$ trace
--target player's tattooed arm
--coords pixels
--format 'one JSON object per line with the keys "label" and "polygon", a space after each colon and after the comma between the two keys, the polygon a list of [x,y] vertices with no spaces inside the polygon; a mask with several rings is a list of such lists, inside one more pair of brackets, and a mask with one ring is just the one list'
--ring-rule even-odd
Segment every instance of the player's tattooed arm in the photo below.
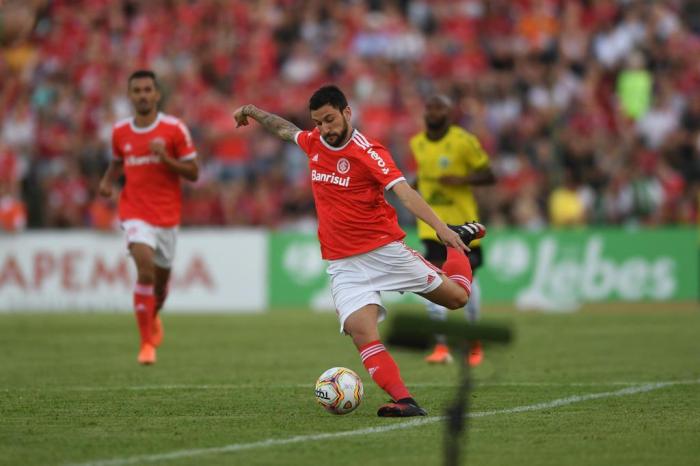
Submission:
{"label": "player's tattooed arm", "polygon": [[286,141],[294,141],[295,134],[301,130],[292,123],[274,114],[267,112],[256,107],[253,105],[249,104],[238,108],[234,113],[234,117],[238,127],[248,125],[248,117],[255,119],[264,127],[275,134],[280,138]]}

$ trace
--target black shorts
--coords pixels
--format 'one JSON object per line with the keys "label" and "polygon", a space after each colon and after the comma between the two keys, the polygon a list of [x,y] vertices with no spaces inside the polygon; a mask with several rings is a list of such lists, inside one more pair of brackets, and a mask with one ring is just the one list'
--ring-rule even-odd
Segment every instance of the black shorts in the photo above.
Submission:
{"label": "black shorts", "polygon": [[[440,242],[433,240],[422,240],[424,247],[424,256],[430,263],[442,265],[446,259],[447,252],[445,246]],[[473,272],[483,265],[483,255],[481,246],[476,246],[471,248],[471,251],[468,255]]]}

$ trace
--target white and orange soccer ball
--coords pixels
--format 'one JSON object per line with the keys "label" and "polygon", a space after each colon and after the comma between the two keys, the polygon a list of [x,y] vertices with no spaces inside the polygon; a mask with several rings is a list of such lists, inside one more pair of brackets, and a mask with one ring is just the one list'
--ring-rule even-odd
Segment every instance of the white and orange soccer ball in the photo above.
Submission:
{"label": "white and orange soccer ball", "polygon": [[363,397],[363,387],[361,379],[355,372],[350,369],[342,367],[334,367],[323,372],[316,382],[315,389],[315,395],[318,402],[324,409],[333,414],[347,414],[355,410],[360,404]]}

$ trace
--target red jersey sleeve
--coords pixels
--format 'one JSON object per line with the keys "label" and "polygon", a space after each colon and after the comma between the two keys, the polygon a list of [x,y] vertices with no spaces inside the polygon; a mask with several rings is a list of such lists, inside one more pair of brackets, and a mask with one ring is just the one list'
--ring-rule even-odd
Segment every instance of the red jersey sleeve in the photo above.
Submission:
{"label": "red jersey sleeve", "polygon": [[387,190],[392,188],[396,183],[405,180],[403,173],[397,168],[390,153],[383,147],[379,145],[373,145],[366,150],[364,160],[365,165],[373,178]]}
{"label": "red jersey sleeve", "polygon": [[123,160],[123,154],[120,147],[118,138],[116,128],[112,130],[112,142],[111,140],[112,146],[112,158],[115,159],[119,160]]}
{"label": "red jersey sleeve", "polygon": [[300,131],[295,134],[294,139],[295,143],[308,155],[310,150],[311,142],[311,137],[312,131]]}
{"label": "red jersey sleeve", "polygon": [[174,139],[174,145],[175,157],[180,160],[191,160],[196,158],[197,154],[193,144],[191,136],[188,129],[184,123],[178,122],[175,132]]}

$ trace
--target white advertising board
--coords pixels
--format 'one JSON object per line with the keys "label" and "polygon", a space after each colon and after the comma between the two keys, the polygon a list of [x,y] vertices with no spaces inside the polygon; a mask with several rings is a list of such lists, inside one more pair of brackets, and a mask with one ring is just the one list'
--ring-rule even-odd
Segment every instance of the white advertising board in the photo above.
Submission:
{"label": "white advertising board", "polygon": [[[29,311],[130,311],[132,307],[132,294],[136,276],[133,262],[127,253],[124,238],[120,233],[101,233],[89,231],[42,231],[0,236],[0,312]],[[166,310],[178,312],[261,312],[267,308],[267,233],[261,230],[206,229],[202,230],[180,230]]]}

